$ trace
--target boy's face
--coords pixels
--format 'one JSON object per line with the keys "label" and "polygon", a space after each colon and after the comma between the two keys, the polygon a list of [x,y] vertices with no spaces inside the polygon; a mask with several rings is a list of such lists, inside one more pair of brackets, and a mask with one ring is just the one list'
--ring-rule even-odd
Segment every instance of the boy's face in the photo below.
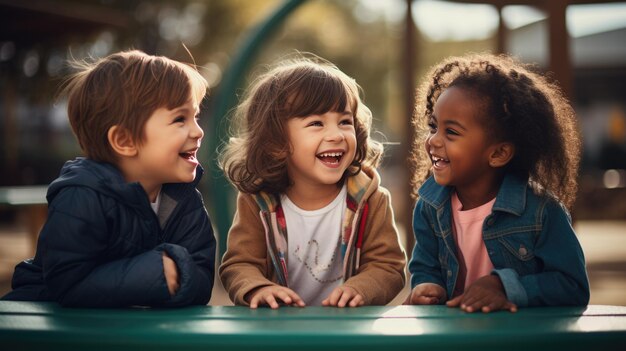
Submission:
{"label": "boy's face", "polygon": [[305,186],[320,190],[323,188],[336,189],[336,185],[342,177],[345,171],[353,161],[356,153],[356,137],[353,114],[347,107],[345,112],[329,112],[319,115],[291,118],[286,123],[286,127],[291,150],[287,163],[288,174],[295,187]]}
{"label": "boy's face", "polygon": [[489,163],[489,156],[492,151],[487,131],[480,119],[480,104],[476,102],[476,98],[462,89],[455,87],[450,87],[441,94],[435,104],[433,114],[429,121],[430,133],[424,145],[433,165],[432,170],[435,179],[438,184],[446,186],[455,186],[457,191],[483,189],[485,182],[490,181],[494,170]]}
{"label": "boy's face", "polygon": [[149,195],[157,192],[163,183],[186,183],[191,182],[195,179],[197,167],[199,163],[196,157],[204,133],[198,124],[196,117],[199,111],[198,105],[190,100],[184,104],[172,110],[165,108],[160,108],[154,111],[145,124],[143,142],[139,145],[136,159],[138,163],[134,169],[138,170],[137,179]]}

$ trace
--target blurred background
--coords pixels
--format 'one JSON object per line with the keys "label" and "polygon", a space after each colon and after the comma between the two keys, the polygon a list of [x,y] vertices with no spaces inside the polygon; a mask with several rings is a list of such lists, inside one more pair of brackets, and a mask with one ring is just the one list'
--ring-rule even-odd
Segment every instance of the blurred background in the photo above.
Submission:
{"label": "blurred background", "polygon": [[[0,296],[9,290],[14,264],[33,255],[38,231],[46,216],[45,186],[55,178],[64,162],[82,154],[68,124],[64,101],[55,99],[60,83],[70,71],[66,60],[102,57],[119,50],[136,49],[186,62],[195,62],[211,87],[210,96],[204,101],[201,121],[206,133],[200,158],[208,172],[200,186],[222,246],[233,213],[234,193],[215,167],[215,149],[227,138],[228,114],[247,83],[269,64],[296,51],[311,52],[335,63],[363,87],[364,100],[374,114],[374,139],[386,142],[385,158],[380,169],[384,186],[392,192],[397,221],[408,255],[413,244],[410,222],[413,201],[408,197],[407,142],[414,137],[407,123],[412,112],[414,90],[427,69],[445,57],[470,52],[510,53],[557,79],[577,112],[584,145],[579,194],[573,213],[574,225],[586,255],[592,289],[591,304],[626,305],[626,180],[626,1],[542,0],[479,0],[457,1],[416,0],[266,0],[0,0]],[[218,283],[211,305],[229,304]]]}

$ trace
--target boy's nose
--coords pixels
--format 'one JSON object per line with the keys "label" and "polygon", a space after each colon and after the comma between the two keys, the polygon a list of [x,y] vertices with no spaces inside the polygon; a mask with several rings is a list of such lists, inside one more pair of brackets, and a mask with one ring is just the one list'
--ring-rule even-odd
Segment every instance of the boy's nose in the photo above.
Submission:
{"label": "boy's nose", "polygon": [[204,135],[204,131],[203,130],[197,122],[196,122],[192,128],[191,133],[190,131],[190,136],[193,138],[201,139]]}

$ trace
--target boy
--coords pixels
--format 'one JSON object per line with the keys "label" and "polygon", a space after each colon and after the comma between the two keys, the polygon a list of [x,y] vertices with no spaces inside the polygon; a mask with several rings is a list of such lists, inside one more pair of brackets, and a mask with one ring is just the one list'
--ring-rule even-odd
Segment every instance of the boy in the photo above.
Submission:
{"label": "boy", "polygon": [[47,220],[41,232],[35,257],[17,264],[12,282],[13,290],[2,299],[10,300],[57,301],[63,306],[80,307],[165,306],[205,305],[210,299],[214,276],[215,242],[211,225],[200,194],[195,188],[203,172],[196,157],[204,133],[196,120],[199,104],[206,93],[207,83],[195,69],[164,57],[151,56],[139,51],[128,51],[111,55],[91,65],[82,64],[78,73],[69,79],[64,91],[68,98],[68,114],[71,126],[86,157],[68,161],[62,169],[60,177],[50,184],[47,195],[49,207]]}

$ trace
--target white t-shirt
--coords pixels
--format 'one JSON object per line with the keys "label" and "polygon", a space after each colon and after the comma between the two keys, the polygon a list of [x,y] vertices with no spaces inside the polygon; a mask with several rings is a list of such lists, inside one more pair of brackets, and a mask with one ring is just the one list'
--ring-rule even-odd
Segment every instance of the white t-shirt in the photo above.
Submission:
{"label": "white t-shirt", "polygon": [[161,195],[161,191],[159,191],[155,200],[155,202],[151,202],[150,204],[152,209],[157,215],[158,211],[160,205]]}
{"label": "white t-shirt", "polygon": [[343,218],[346,208],[346,188],[345,184],[335,199],[325,207],[317,210],[307,211],[297,207],[284,193],[281,197],[288,233],[288,250],[287,259],[288,279],[289,287],[297,293],[304,301],[309,306],[321,305],[322,300],[326,299],[334,289],[342,284],[343,272],[343,264],[341,254],[341,229]]}

